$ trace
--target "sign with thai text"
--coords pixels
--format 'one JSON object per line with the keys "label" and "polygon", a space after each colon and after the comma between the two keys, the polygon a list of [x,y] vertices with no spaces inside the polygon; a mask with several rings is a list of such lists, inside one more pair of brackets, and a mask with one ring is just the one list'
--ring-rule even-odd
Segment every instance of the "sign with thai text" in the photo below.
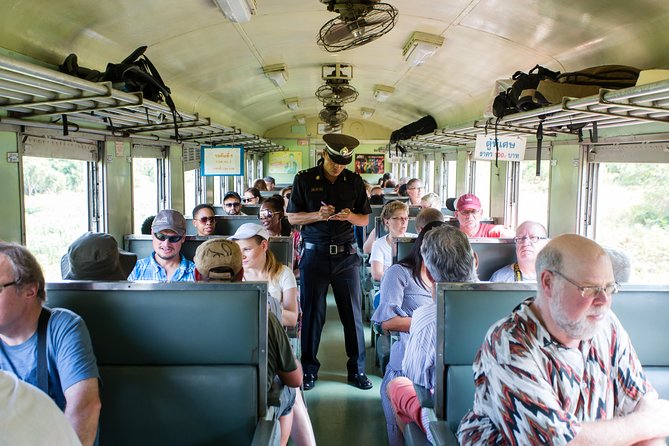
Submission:
{"label": "sign with thai text", "polygon": [[201,175],[206,176],[239,176],[244,174],[244,159],[242,147],[219,146],[209,146],[201,145]]}
{"label": "sign with thai text", "polygon": [[490,160],[494,161],[496,156],[496,152],[498,149],[498,161],[522,161],[524,157],[526,145],[526,137],[499,135],[497,137],[497,145],[494,134],[484,135],[477,135],[475,150],[472,157],[473,160]]}

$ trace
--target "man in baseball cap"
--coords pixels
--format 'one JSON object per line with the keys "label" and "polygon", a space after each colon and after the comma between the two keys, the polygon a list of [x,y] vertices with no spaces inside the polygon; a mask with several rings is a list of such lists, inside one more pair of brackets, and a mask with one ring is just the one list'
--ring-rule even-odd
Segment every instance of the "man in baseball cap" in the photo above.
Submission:
{"label": "man in baseball cap", "polygon": [[509,227],[502,225],[494,225],[480,222],[483,212],[480,200],[475,194],[468,193],[459,197],[455,205],[455,214],[460,226],[460,230],[464,232],[469,238],[501,238],[499,237],[511,238],[516,234]]}
{"label": "man in baseball cap", "polygon": [[196,281],[207,281],[211,280],[222,281],[237,282],[241,281],[243,276],[242,259],[242,255],[239,246],[233,241],[223,238],[213,238],[202,243],[197,249],[194,257]]}
{"label": "man in baseball cap", "polygon": [[156,216],[152,225],[152,239],[154,252],[149,256],[138,261],[127,280],[134,281],[157,281],[161,282],[194,281],[194,265],[192,261],[186,259],[180,252],[182,246],[185,239],[186,227],[186,222],[182,214],[175,210],[161,210]]}
{"label": "man in baseball cap", "polygon": [[242,203],[242,199],[238,193],[234,191],[229,191],[224,195],[223,204],[223,209],[226,215],[245,215],[241,210]]}

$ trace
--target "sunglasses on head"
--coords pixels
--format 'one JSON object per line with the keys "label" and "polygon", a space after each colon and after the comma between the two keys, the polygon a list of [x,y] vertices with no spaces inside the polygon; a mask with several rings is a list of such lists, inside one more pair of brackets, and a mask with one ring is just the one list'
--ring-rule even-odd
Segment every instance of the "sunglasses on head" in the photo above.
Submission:
{"label": "sunglasses on head", "polygon": [[213,223],[217,220],[215,216],[207,217],[202,216],[204,217],[199,218],[198,221],[203,224],[204,224],[208,223],[206,222]]}
{"label": "sunglasses on head", "polygon": [[183,236],[175,235],[168,235],[160,233],[154,233],[155,238],[161,242],[166,240],[170,243],[176,243],[182,240]]}
{"label": "sunglasses on head", "polygon": [[241,206],[241,203],[239,202],[226,202],[228,203],[224,203],[224,206],[228,208]]}

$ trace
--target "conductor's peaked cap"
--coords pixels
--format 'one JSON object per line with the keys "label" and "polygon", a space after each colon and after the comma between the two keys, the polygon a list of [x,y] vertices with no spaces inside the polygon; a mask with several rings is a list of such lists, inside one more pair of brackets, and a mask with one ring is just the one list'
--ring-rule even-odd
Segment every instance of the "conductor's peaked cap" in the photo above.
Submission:
{"label": "conductor's peaked cap", "polygon": [[334,163],[345,165],[349,164],[353,158],[353,150],[359,145],[359,141],[355,138],[351,136],[340,134],[334,134],[326,134],[322,137],[326,144],[327,152]]}

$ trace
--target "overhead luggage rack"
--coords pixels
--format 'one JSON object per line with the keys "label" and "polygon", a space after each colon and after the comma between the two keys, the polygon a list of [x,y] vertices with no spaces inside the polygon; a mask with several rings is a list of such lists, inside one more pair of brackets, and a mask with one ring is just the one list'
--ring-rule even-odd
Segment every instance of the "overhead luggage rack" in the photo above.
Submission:
{"label": "overhead luggage rack", "polygon": [[[114,89],[109,82],[95,83],[30,63],[19,61],[0,55],[0,122],[14,123],[19,119],[23,125],[45,122],[62,125],[65,132],[83,130],[104,129],[112,136],[128,137],[135,136],[164,140],[168,142],[185,142],[216,145],[243,144],[245,148],[264,152],[285,150],[284,146],[276,144],[265,138],[213,122],[208,118],[201,118],[196,114],[178,113],[177,126],[181,141],[176,141],[173,118],[170,109],[166,105],[146,100],[141,93],[129,93]],[[66,127],[63,116],[68,116]]]}
{"label": "overhead luggage rack", "polygon": [[564,98],[561,104],[539,108],[534,110],[508,115],[496,123],[496,119],[492,118],[485,121],[475,121],[473,126],[440,129],[429,135],[423,135],[404,141],[400,141],[401,145],[412,148],[456,147],[475,142],[477,134],[496,132],[500,135],[535,135],[539,126],[543,124],[543,136],[550,137],[559,134],[572,134],[580,128],[596,125],[598,129],[610,128],[647,123],[669,123],[669,79],[658,82],[619,90],[601,90],[598,95],[578,99]]}

